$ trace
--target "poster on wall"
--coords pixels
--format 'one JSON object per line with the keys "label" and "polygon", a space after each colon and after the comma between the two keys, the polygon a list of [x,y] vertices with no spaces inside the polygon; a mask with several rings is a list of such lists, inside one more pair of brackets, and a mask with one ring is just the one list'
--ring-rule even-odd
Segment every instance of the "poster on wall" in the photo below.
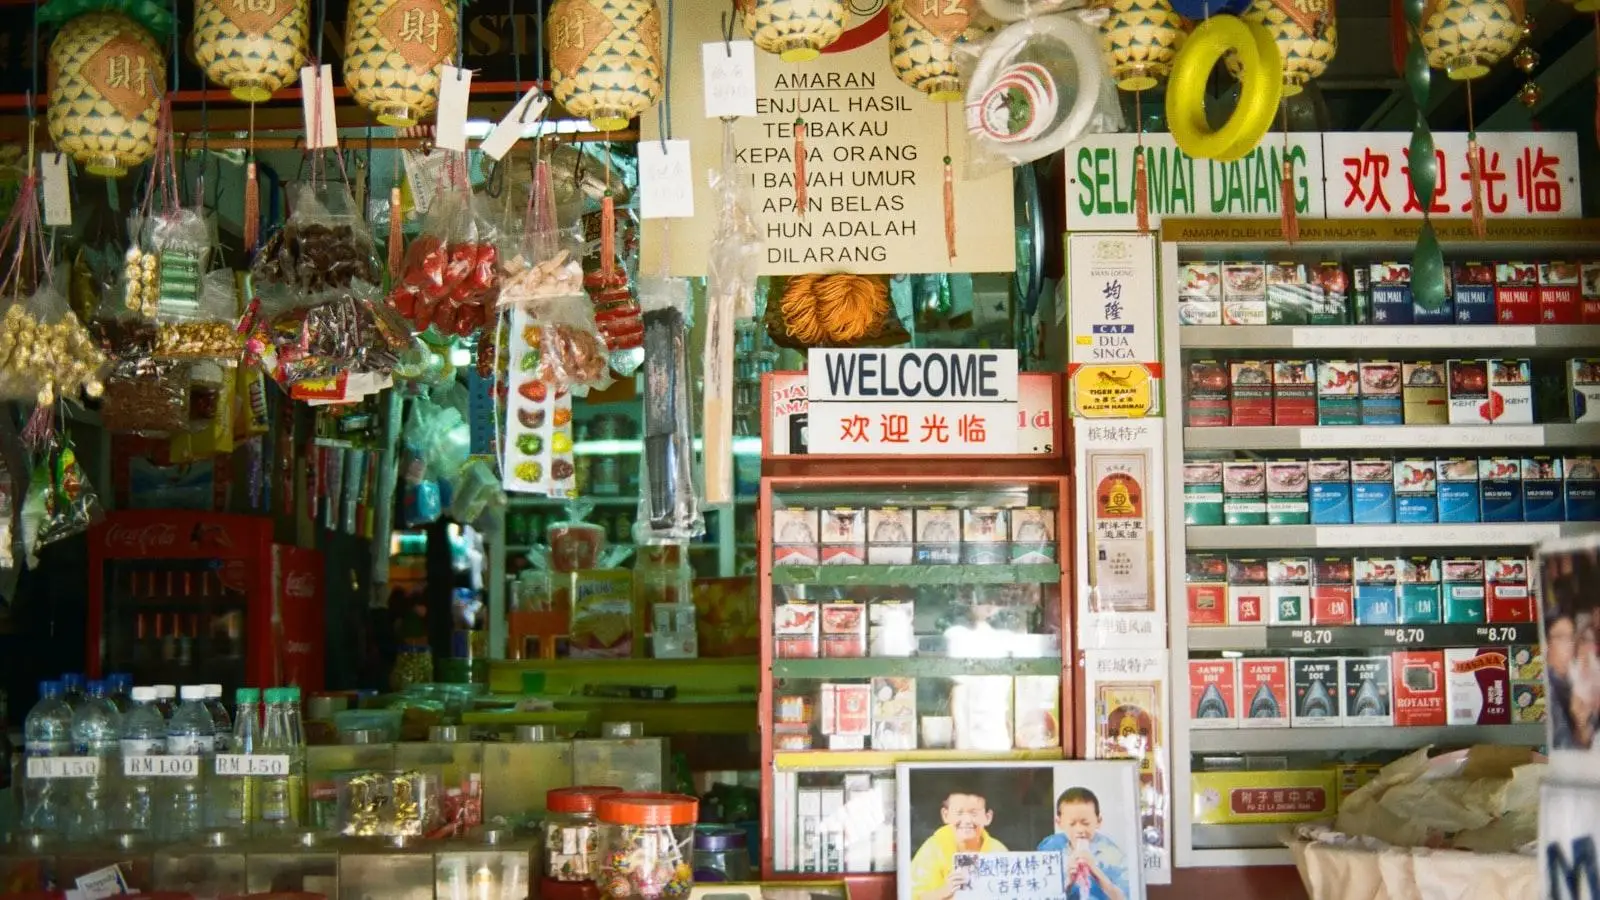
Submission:
{"label": "poster on wall", "polygon": [[952,897],[988,900],[1135,900],[1144,896],[1139,847],[1136,767],[1132,763],[1068,761],[1037,763],[901,763],[897,768],[896,830],[898,861],[898,900],[939,900]]}
{"label": "poster on wall", "polygon": [[1160,575],[1166,555],[1165,534],[1164,439],[1159,419],[1120,422],[1071,419],[1074,437],[1076,503],[1085,526],[1076,530],[1077,646],[1082,649],[1120,647],[1156,649],[1167,646],[1165,581]]}
{"label": "poster on wall", "polygon": [[[758,274],[779,276],[826,272],[869,274],[1012,271],[1015,267],[1012,182],[1009,169],[980,180],[967,180],[960,105],[934,103],[898,78],[890,65],[887,0],[852,0],[846,32],[814,61],[788,63],[769,53],[756,51],[756,116],[735,120],[735,139],[764,243]],[[700,65],[674,66],[670,129],[672,138],[689,140],[700,169],[695,178],[695,209],[717,209],[704,171],[720,165],[723,121],[705,116],[704,74]],[[703,276],[716,215],[704,215],[666,225],[653,219],[644,224],[641,271],[657,272],[663,250],[670,243],[670,275]],[[681,5],[672,30],[671,59],[698,60],[704,44],[723,42],[719,15],[689,15]],[[947,256],[944,232],[944,158],[952,156],[958,249],[954,260]],[[804,153],[805,214],[797,208],[796,154]],[[657,115],[642,116],[642,141],[658,137]],[[796,119],[806,122],[804,140],[796,139]],[[947,151],[944,117],[953,122]]]}
{"label": "poster on wall", "polygon": [[1084,654],[1086,751],[1088,758],[1136,761],[1139,775],[1139,824],[1144,880],[1152,885],[1171,883],[1172,858],[1170,828],[1170,751],[1168,740],[1167,654],[1165,650],[1086,650]]}
{"label": "poster on wall", "polygon": [[1085,233],[1066,236],[1070,344],[1068,350],[1069,393],[1072,415],[1089,418],[1135,418],[1160,415],[1161,372],[1155,274],[1157,265],[1154,234]]}
{"label": "poster on wall", "polygon": [[1600,785],[1600,774],[1594,766],[1595,752],[1600,749],[1600,629],[1600,537],[1592,536],[1541,545],[1537,552],[1539,602],[1542,630],[1547,731],[1551,772],[1556,779]]}

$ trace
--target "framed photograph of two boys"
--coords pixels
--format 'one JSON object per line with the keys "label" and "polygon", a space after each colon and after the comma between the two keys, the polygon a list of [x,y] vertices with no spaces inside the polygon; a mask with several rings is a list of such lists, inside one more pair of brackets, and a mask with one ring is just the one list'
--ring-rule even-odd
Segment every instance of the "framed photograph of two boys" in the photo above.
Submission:
{"label": "framed photograph of two boys", "polygon": [[1136,763],[1129,761],[1061,761],[1057,762],[903,763],[897,766],[897,805],[898,900],[1143,900],[1145,894],[1140,863]]}

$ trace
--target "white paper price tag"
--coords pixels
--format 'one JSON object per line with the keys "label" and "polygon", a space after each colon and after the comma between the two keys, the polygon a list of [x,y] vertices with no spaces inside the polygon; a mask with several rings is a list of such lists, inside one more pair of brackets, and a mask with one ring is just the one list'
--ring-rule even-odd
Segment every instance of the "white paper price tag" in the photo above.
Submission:
{"label": "white paper price tag", "polygon": [[67,160],[64,154],[57,152],[41,153],[39,162],[42,187],[43,217],[45,226],[71,226],[71,203]]}
{"label": "white paper price tag", "polygon": [[98,777],[101,773],[101,760],[97,757],[31,757],[26,760],[25,775],[31,779],[87,778]]}
{"label": "white paper price tag", "polygon": [[439,93],[439,103],[436,116],[435,143],[440,148],[464,152],[466,148],[466,137],[465,130],[473,71],[446,65],[441,67]]}
{"label": "white paper price tag", "polygon": [[757,115],[756,74],[754,45],[751,41],[717,42],[702,44],[705,116],[709,118],[750,117]]}
{"label": "white paper price tag", "polygon": [[113,864],[78,877],[75,882],[77,890],[85,900],[101,900],[105,898],[130,893],[128,886],[117,865]]}
{"label": "white paper price tag", "polygon": [[693,198],[694,192],[690,154],[690,142],[686,140],[651,140],[638,142],[640,201],[640,216],[644,219],[671,218],[691,218],[694,214]]}
{"label": "white paper price tag", "polygon": [[127,777],[197,777],[201,772],[199,756],[189,755],[181,756],[152,755],[148,756],[125,756],[123,760],[123,774]]}
{"label": "white paper price tag", "polygon": [[215,757],[215,773],[220,776],[284,776],[289,774],[289,759],[287,755],[277,754],[272,755],[252,754],[220,754]]}
{"label": "white paper price tag", "polygon": [[325,64],[320,66],[306,66],[301,69],[302,101],[307,149],[337,148],[338,140],[333,91],[332,65]]}
{"label": "white paper price tag", "polygon": [[525,129],[537,122],[549,101],[536,86],[529,90],[507,113],[479,147],[485,154],[498,161],[524,136]]}

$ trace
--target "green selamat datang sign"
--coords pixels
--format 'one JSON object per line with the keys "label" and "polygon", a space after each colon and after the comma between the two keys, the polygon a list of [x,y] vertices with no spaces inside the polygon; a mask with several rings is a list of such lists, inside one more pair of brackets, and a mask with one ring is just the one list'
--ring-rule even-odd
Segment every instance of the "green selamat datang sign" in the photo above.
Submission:
{"label": "green selamat datang sign", "polygon": [[[1225,163],[1186,155],[1167,134],[1145,134],[1144,141],[1148,179],[1149,222],[1153,228],[1166,216],[1236,218],[1277,217],[1280,213],[1282,164],[1286,154],[1293,164],[1296,211],[1301,217],[1322,218],[1325,206],[1321,134],[1291,135],[1288,144],[1270,137],[1240,160]],[[1135,155],[1140,139],[1134,134],[1097,134],[1067,148],[1067,230],[1132,230],[1138,227],[1135,202]]]}

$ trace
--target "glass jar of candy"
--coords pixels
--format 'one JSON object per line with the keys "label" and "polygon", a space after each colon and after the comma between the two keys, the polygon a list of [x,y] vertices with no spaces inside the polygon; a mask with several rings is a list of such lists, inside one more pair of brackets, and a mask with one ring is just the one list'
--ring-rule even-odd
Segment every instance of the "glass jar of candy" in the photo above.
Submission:
{"label": "glass jar of candy", "polygon": [[600,799],[606,795],[621,793],[621,788],[606,786],[575,786],[550,789],[546,794],[547,813],[543,824],[545,864],[544,879],[566,883],[593,882],[597,876],[599,846],[596,807]]}
{"label": "glass jar of candy", "polygon": [[651,793],[619,793],[600,797],[596,813],[600,824],[600,852],[598,885],[603,895],[614,900],[684,900],[693,886],[692,843],[698,812],[698,799],[683,795]]}
{"label": "glass jar of candy", "polygon": [[696,827],[693,845],[693,876],[695,881],[701,883],[750,881],[751,867],[746,834],[743,829],[726,825],[707,824]]}

